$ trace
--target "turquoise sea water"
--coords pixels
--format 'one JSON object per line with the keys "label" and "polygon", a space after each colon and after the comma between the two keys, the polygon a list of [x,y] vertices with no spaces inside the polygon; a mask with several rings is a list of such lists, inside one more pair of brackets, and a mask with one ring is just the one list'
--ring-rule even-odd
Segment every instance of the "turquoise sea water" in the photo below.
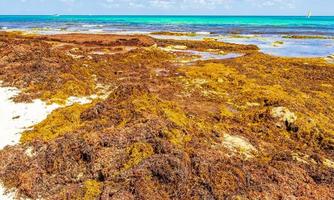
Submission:
{"label": "turquoise sea water", "polygon": [[[274,55],[285,56],[308,56],[306,57],[328,56],[334,54],[334,39],[328,39],[324,40],[318,39],[306,39],[300,40],[284,38],[283,35],[324,35],[334,37],[334,16],[317,16],[309,18],[305,16],[284,16],[280,17],[276,16],[55,16],[0,16],[0,29],[13,30],[32,30],[44,34],[70,32],[102,32],[147,33],[157,31],[171,31],[194,32],[200,33],[198,38],[194,37],[182,39],[203,39],[203,37],[216,37],[219,41],[247,44],[254,44],[260,47],[261,51]],[[255,35],[257,37],[245,37],[237,38],[229,37],[231,33],[251,35]],[[276,41],[284,41],[283,45],[273,45]]]}
{"label": "turquoise sea water", "polygon": [[314,17],[308,18],[304,16],[291,16],[287,17],[269,16],[65,16],[58,16],[0,16],[0,27],[11,29],[23,29],[40,28],[57,29],[73,31],[86,31],[92,29],[104,31],[167,31],[180,31],[203,32],[209,32],[215,34],[231,33],[262,34],[284,34],[288,33],[305,34],[319,34],[334,35],[334,17]]}

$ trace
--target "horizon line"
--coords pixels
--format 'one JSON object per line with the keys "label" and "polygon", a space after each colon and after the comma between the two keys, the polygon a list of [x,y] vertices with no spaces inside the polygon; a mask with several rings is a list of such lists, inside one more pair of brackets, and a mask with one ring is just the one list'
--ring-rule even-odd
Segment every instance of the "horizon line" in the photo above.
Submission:
{"label": "horizon line", "polygon": [[[0,16],[153,16],[162,17],[167,16],[165,17],[172,16],[177,16],[184,17],[182,16],[188,17],[186,16],[193,17],[201,17],[199,16],[207,17],[211,17],[209,16],[216,17],[251,17],[249,16],[256,17],[305,17],[305,15],[219,15],[201,14],[197,15],[179,14],[131,14],[60,14],[56,13],[54,14],[0,14]],[[315,15],[311,17],[334,17],[334,15]]]}

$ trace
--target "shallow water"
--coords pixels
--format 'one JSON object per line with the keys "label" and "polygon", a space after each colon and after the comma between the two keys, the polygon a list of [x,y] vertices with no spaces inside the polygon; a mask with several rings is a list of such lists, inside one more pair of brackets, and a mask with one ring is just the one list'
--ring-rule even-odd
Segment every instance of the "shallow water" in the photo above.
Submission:
{"label": "shallow water", "polygon": [[[202,40],[205,38],[212,38],[224,42],[242,44],[252,44],[257,45],[260,49],[260,51],[271,55],[291,57],[326,57],[330,55],[334,54],[334,39],[296,39],[282,38],[286,35],[254,35],[247,34],[243,35],[238,35],[235,37],[232,35],[208,35],[186,36],[172,36],[154,35],[150,35],[153,37],[163,39],[169,39],[192,40]],[[284,42],[280,45],[275,45],[273,44],[278,41]]]}
{"label": "shallow water", "polygon": [[[256,45],[260,48],[262,52],[277,56],[300,57],[325,57],[334,53],[334,39],[288,39],[281,36],[263,35],[263,36],[244,38],[220,37],[219,41],[236,43],[243,44],[252,44]],[[280,41],[284,44],[275,44],[276,41]]]}

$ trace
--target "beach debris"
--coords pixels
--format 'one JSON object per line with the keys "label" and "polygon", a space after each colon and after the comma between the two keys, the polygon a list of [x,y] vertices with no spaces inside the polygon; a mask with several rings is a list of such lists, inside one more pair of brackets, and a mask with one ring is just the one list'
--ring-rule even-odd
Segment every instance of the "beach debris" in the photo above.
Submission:
{"label": "beach debris", "polygon": [[20,115],[16,115],[18,116],[13,116],[12,118],[13,120],[21,118],[20,117]]}

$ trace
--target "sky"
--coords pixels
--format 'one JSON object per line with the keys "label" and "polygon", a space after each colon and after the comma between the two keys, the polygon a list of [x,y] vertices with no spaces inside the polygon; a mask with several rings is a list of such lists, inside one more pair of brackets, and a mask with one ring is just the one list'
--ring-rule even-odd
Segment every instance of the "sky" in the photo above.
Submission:
{"label": "sky", "polygon": [[314,15],[327,15],[334,16],[334,0],[0,0],[0,15],[14,14],[12,15],[55,14],[90,15],[305,15],[310,9]]}

